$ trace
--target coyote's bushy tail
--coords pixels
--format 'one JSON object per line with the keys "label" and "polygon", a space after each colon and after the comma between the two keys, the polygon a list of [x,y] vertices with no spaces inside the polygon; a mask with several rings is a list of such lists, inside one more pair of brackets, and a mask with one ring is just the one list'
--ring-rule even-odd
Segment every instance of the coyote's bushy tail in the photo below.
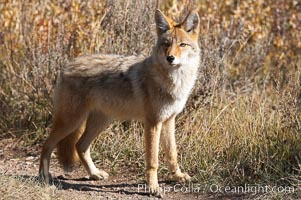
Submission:
{"label": "coyote's bushy tail", "polygon": [[58,143],[57,148],[57,154],[59,162],[65,171],[72,171],[73,168],[77,161],[79,161],[78,153],[77,152],[76,148],[76,144],[80,138],[83,133],[85,129],[85,123],[83,123],[80,127],[73,132]]}

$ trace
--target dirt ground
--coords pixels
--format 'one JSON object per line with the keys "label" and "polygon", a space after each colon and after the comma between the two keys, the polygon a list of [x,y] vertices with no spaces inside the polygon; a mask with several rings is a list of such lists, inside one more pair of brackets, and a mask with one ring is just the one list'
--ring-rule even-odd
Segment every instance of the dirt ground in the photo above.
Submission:
{"label": "dirt ground", "polygon": [[[63,199],[142,199],[158,199],[148,195],[147,191],[144,189],[145,183],[141,177],[139,181],[136,174],[130,173],[124,173],[128,170],[120,171],[119,175],[112,176],[107,180],[95,181],[89,179],[82,166],[67,175],[59,166],[56,159],[52,157],[51,162],[50,170],[54,178],[53,185],[55,189]],[[22,180],[27,179],[32,180],[37,178],[41,145],[37,145],[29,147],[22,144],[22,142],[10,139],[2,139],[0,142],[0,173],[5,176],[20,177]],[[237,195],[235,196],[231,196],[215,194],[209,194],[199,191],[191,191],[185,186],[183,190],[180,185],[164,182],[160,182],[160,186],[165,190],[163,199],[219,199],[223,200],[238,199],[246,199],[246,196]],[[172,190],[176,187],[176,191]]]}

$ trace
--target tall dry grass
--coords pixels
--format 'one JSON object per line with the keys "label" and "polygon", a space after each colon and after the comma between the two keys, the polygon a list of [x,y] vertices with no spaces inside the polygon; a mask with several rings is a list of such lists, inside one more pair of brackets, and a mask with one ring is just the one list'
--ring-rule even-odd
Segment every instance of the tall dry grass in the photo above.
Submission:
{"label": "tall dry grass", "polygon": [[[301,68],[300,5],[298,1],[227,1],[190,1],[190,6],[184,1],[164,1],[160,7],[166,12],[176,17],[180,9],[198,8],[202,20],[200,40],[201,52],[201,67],[197,84],[183,112],[177,118],[177,137],[180,163],[197,181],[215,183],[226,185],[250,183],[263,184],[284,184],[299,185],[300,181],[301,138],[300,133],[300,72]],[[155,38],[153,14],[156,7],[156,1],[112,1],[108,0],[86,1],[63,1],[47,0],[42,3],[38,1],[23,1],[9,0],[0,3],[0,83],[0,123],[1,137],[20,137],[30,144],[44,141],[51,125],[51,116],[52,108],[51,97],[59,69],[70,59],[78,55],[96,52],[126,54],[150,54]],[[111,166],[111,172],[116,173],[124,167],[130,167],[134,172],[143,173],[144,167],[142,125],[138,123],[117,122],[99,136],[93,147],[93,156],[99,165]],[[167,171],[164,164],[160,169],[161,176]]]}

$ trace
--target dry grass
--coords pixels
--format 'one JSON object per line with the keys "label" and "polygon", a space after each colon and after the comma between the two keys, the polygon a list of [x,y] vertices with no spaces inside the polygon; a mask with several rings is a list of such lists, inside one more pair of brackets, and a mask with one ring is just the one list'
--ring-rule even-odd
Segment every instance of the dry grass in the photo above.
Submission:
{"label": "dry grass", "polygon": [[48,187],[43,186],[38,182],[35,180],[31,178],[14,177],[3,175],[5,174],[0,174],[0,191],[1,195],[0,199],[6,200],[25,199],[39,200],[40,199],[67,199],[61,194],[59,194],[58,189],[54,186],[46,186]]}
{"label": "dry grass", "polygon": [[[184,111],[177,119],[177,136],[180,165],[202,183],[215,183],[223,185],[240,185],[246,183],[299,186],[300,182],[301,139],[300,130],[300,83],[301,61],[300,20],[300,3],[288,3],[281,1],[275,3],[258,1],[251,4],[235,4],[236,1],[205,1],[201,3],[190,4],[199,9],[202,20],[200,43],[202,51],[202,60],[199,79]],[[48,0],[41,4],[35,1],[21,3],[11,0],[1,5],[0,27],[0,125],[1,137],[21,137],[30,144],[44,141],[51,124],[51,96],[58,72],[67,60],[81,54],[96,52],[127,54],[141,54],[148,55],[155,40],[153,14],[156,5],[155,1],[106,1],[102,0],[92,1],[56,1]],[[126,166],[143,175],[144,163],[142,125],[138,123],[119,122],[112,125],[98,138],[93,147],[93,156],[99,165],[111,166],[111,173],[118,173],[119,169]],[[176,6],[170,1],[163,1],[167,3],[162,7],[167,12],[173,14],[178,9],[185,7],[181,0]],[[160,174],[164,174],[167,170],[164,164],[160,169]]]}

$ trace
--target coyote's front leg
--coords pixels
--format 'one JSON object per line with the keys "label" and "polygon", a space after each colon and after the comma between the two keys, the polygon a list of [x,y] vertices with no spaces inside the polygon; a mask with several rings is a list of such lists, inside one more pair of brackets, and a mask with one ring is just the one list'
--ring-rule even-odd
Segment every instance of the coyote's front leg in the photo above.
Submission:
{"label": "coyote's front leg", "polygon": [[159,146],[160,136],[162,125],[162,123],[145,122],[145,126],[144,141],[145,142],[146,162],[146,176],[149,189],[149,192],[154,195],[159,196],[161,195],[159,186],[158,181],[157,173],[158,165],[158,160]]}
{"label": "coyote's front leg", "polygon": [[186,182],[191,180],[190,176],[186,173],[182,173],[179,167],[177,160],[177,153],[175,137],[175,118],[176,116],[174,115],[163,123],[162,133],[161,142],[162,140],[163,149],[165,153],[165,158],[169,168],[169,170],[171,174],[171,180],[182,183]]}

